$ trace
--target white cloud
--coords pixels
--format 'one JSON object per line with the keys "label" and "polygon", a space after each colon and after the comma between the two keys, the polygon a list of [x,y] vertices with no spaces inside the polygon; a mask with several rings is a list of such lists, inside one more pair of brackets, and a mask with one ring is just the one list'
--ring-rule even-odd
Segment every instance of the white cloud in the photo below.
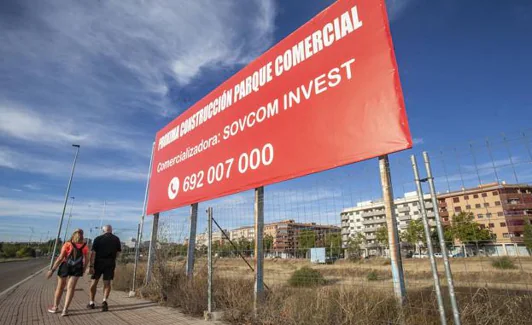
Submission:
{"label": "white cloud", "polygon": [[398,19],[403,15],[406,10],[415,0],[387,0],[386,2],[390,21],[393,21]]}
{"label": "white cloud", "polygon": [[[12,150],[8,147],[4,147],[0,146],[0,167],[36,174],[65,177],[70,172],[72,161],[61,160],[61,161],[49,158],[45,158],[39,155]],[[80,163],[76,164],[75,176],[84,178],[129,181],[145,181],[148,170],[147,166],[131,166],[123,165],[121,161],[116,162],[102,161],[103,162],[90,164],[86,163]]]}
{"label": "white cloud", "polygon": [[[61,215],[64,202],[62,197],[14,198],[10,198],[0,197],[0,203],[1,208],[0,213],[0,217],[30,218],[49,219],[57,220]],[[142,210],[142,202],[124,200],[122,201],[116,201],[108,202],[106,208],[106,213],[104,218],[104,222],[121,221],[138,221]],[[76,199],[72,220],[99,221],[102,214],[102,202],[98,202],[91,200],[84,200]]]}

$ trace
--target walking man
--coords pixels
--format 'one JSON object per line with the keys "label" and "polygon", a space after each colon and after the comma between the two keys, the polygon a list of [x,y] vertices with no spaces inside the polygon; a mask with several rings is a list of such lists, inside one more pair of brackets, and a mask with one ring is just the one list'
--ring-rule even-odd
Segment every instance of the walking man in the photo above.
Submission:
{"label": "walking man", "polygon": [[104,294],[102,305],[102,311],[108,311],[108,305],[107,300],[111,290],[111,280],[113,280],[116,263],[116,259],[121,250],[121,246],[120,239],[112,233],[112,229],[111,225],[107,225],[102,228],[104,234],[99,236],[94,239],[90,261],[90,267],[89,272],[92,276],[92,281],[90,287],[90,301],[87,307],[94,310],[95,306],[94,302],[97,289],[97,285],[100,278],[103,274]]}

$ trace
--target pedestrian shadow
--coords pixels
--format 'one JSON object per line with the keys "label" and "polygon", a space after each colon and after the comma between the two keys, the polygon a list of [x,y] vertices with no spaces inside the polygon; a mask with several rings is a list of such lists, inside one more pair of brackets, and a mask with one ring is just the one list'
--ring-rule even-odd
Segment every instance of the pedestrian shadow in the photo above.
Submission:
{"label": "pedestrian shadow", "polygon": [[[142,302],[144,303],[131,304],[117,305],[113,305],[109,306],[109,312],[118,312],[125,311],[136,310],[158,306],[158,304],[153,302]],[[100,309],[102,307],[98,307],[94,310],[86,309],[74,309],[70,310],[73,316],[81,315],[85,315],[97,313],[102,313]]]}

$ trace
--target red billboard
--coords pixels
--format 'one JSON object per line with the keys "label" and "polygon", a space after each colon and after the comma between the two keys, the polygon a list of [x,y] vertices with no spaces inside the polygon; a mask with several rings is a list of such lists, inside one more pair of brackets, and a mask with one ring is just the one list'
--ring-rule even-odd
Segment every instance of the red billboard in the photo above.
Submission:
{"label": "red billboard", "polygon": [[286,180],[406,149],[412,145],[384,1],[366,0],[339,0],[269,50],[222,84],[157,133],[156,137],[150,183],[147,213],[151,214]]}

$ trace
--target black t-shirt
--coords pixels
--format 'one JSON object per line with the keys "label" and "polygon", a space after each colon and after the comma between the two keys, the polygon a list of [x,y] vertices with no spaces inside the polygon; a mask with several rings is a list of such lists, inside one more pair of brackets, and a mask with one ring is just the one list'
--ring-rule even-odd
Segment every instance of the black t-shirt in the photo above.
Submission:
{"label": "black t-shirt", "polygon": [[121,243],[119,238],[113,234],[107,233],[102,235],[95,238],[93,244],[92,251],[96,253],[95,260],[115,260],[118,252],[121,252]]}

